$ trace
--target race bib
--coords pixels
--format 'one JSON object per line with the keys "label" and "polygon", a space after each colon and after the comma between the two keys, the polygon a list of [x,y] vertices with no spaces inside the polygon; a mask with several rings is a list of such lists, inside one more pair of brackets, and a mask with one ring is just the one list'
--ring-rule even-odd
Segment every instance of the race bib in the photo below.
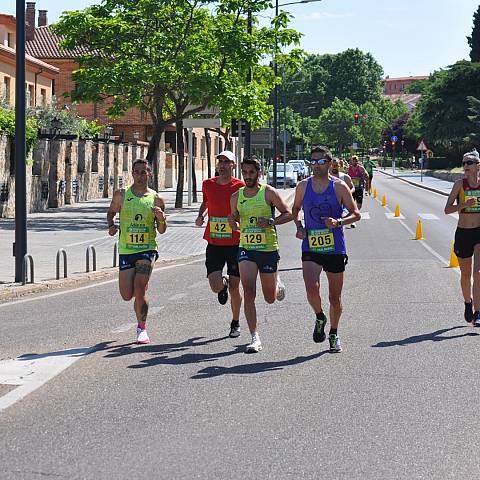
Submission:
{"label": "race bib", "polygon": [[308,242],[310,251],[321,253],[331,252],[335,251],[334,235],[331,229],[321,229],[317,230],[308,230]]}
{"label": "race bib", "polygon": [[257,250],[263,250],[267,248],[267,243],[265,229],[260,228],[256,227],[250,227],[242,230],[241,235],[241,239],[242,247],[246,249]]}
{"label": "race bib", "polygon": [[470,199],[468,198],[473,198],[475,199],[475,203],[473,206],[463,209],[464,212],[480,212],[480,190],[466,190],[465,193],[465,200]]}
{"label": "race bib", "polygon": [[126,244],[127,248],[134,249],[145,249],[149,244],[149,228],[145,226],[131,226],[127,228],[127,238]]}
{"label": "race bib", "polygon": [[227,217],[210,217],[210,238],[232,238],[232,230]]}
{"label": "race bib", "polygon": [[352,178],[352,182],[353,184],[356,188],[361,186],[361,179],[359,178]]}

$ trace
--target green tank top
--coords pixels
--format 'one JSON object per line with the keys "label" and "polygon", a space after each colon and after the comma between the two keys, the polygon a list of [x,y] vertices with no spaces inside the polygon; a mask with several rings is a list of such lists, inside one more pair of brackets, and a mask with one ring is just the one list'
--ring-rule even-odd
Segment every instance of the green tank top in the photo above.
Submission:
{"label": "green tank top", "polygon": [[237,204],[237,209],[240,215],[240,247],[249,250],[270,251],[274,251],[278,250],[277,232],[274,226],[270,226],[266,228],[261,228],[256,226],[258,218],[263,217],[268,219],[273,216],[274,210],[265,200],[266,185],[261,185],[259,190],[254,197],[245,197],[244,192],[245,187],[240,188]]}
{"label": "green tank top", "polygon": [[137,197],[132,191],[130,187],[125,193],[120,215],[120,234],[118,246],[119,254],[132,254],[157,249],[156,237],[155,218],[152,208],[155,202],[156,192],[151,192],[143,197]]}

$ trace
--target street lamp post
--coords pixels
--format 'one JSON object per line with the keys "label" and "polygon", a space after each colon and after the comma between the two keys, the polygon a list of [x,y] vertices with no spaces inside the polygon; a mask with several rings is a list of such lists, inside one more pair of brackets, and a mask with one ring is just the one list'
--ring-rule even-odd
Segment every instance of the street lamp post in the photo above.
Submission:
{"label": "street lamp post", "polygon": [[[279,154],[278,143],[278,128],[279,106],[279,88],[277,83],[274,88],[274,104],[273,127],[273,172],[272,170],[273,178],[273,186],[276,187],[277,185],[277,159]],[[294,2],[290,2],[281,4],[276,0],[275,5],[275,17],[278,17],[279,11],[279,7],[290,5],[304,4],[309,3],[319,2],[323,0],[302,0]],[[276,58],[277,52],[275,49],[274,66],[274,73],[275,79],[278,75],[278,68]]]}
{"label": "street lamp post", "polygon": [[14,245],[15,267],[15,282],[22,282],[22,270],[24,258],[27,252],[27,236],[26,189],[26,117],[25,112],[26,104],[25,83],[26,79],[25,68],[25,2],[22,0],[16,0],[16,83],[15,106],[15,217],[15,241]]}

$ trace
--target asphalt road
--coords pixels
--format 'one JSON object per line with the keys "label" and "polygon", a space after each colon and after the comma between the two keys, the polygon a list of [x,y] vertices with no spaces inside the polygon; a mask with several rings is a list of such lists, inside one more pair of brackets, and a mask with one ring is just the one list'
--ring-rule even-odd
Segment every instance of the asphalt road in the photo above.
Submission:
{"label": "asphalt road", "polygon": [[[120,301],[114,281],[87,288],[0,305],[0,461],[3,479],[66,478],[70,479],[155,478],[242,479],[252,477],[267,479],[477,479],[480,473],[478,452],[480,421],[476,413],[479,374],[476,365],[480,340],[477,331],[463,322],[458,272],[445,266],[433,252],[448,258],[455,222],[440,214],[445,198],[378,176],[377,189],[389,199],[399,198],[405,221],[389,220],[379,202],[367,196],[363,209],[371,218],[362,220],[356,229],[346,229],[349,256],[343,300],[344,312],[339,330],[345,352],[335,355],[327,353],[327,345],[312,343],[313,316],[306,301],[300,267],[300,242],[294,238],[293,223],[280,227],[281,274],[288,293],[284,302],[268,306],[258,297],[259,330],[265,350],[249,356],[243,350],[249,339],[243,314],[241,318],[242,334],[238,339],[228,339],[229,309],[220,305],[209,291],[202,260],[154,271],[151,286],[150,346],[135,346],[132,306]],[[23,387],[2,382],[13,358],[23,365],[31,364],[31,376],[40,379],[25,397],[1,411],[3,400]],[[424,223],[425,242],[414,241],[407,227],[414,230],[417,213],[438,213],[439,220]],[[55,372],[66,360],[71,365]],[[326,286],[321,287],[328,308]],[[28,383],[28,374],[20,380]]]}

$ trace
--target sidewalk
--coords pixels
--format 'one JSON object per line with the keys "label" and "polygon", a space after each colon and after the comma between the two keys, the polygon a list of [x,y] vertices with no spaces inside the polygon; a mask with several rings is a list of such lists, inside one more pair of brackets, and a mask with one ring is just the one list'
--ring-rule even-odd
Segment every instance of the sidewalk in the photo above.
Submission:
{"label": "sidewalk", "polygon": [[[23,285],[14,282],[15,260],[11,253],[15,235],[15,219],[0,219],[0,242],[3,252],[0,258],[0,301],[49,289],[74,286],[101,279],[114,277],[118,270],[118,257],[116,263],[117,267],[113,269],[114,257],[114,246],[118,237],[111,237],[107,234],[106,223],[106,214],[111,198],[94,200],[30,215],[27,220],[27,238],[28,252],[34,258],[34,284]],[[183,209],[174,209],[176,191],[172,188],[160,192],[165,201],[168,220],[168,228],[165,234],[157,236],[159,251],[159,259],[156,266],[204,255],[206,243],[203,239],[204,228],[198,228],[194,224],[202,197],[201,190],[198,194],[198,203],[187,206],[187,193],[184,192]],[[60,259],[60,280],[56,280],[56,258],[59,248],[64,248],[67,253],[68,278],[63,279],[63,258]],[[96,272],[93,272],[92,252],[90,249],[90,273],[86,273],[86,253],[89,246],[93,246],[96,254]],[[294,189],[279,190],[288,201],[293,200]]]}
{"label": "sidewalk", "polygon": [[384,169],[376,168],[375,173],[379,173],[394,177],[411,184],[447,196],[449,195],[454,183],[430,176],[422,175],[420,171],[416,170],[398,170],[397,168],[394,174],[392,168],[388,168]]}

